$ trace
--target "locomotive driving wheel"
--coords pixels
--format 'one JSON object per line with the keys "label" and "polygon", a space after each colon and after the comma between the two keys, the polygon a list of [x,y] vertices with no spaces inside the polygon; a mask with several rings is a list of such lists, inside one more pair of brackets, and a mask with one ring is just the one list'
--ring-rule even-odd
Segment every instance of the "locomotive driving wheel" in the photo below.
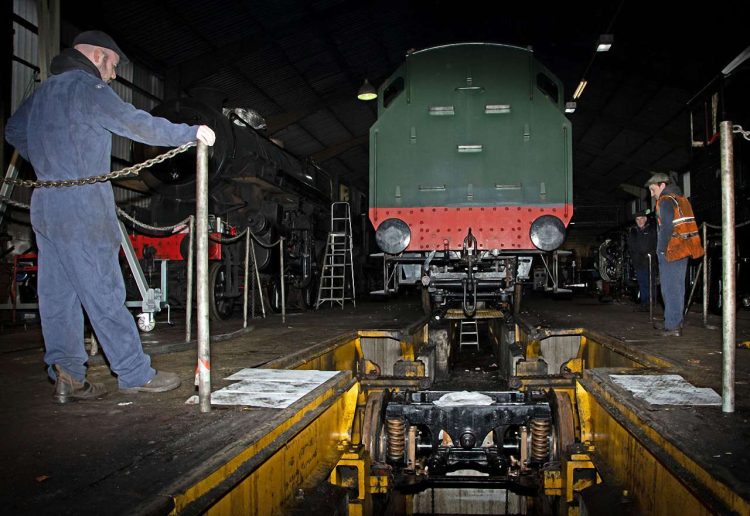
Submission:
{"label": "locomotive driving wheel", "polygon": [[227,320],[231,315],[234,308],[234,298],[226,296],[226,267],[223,263],[215,262],[210,265],[209,274],[209,315],[211,320]]}

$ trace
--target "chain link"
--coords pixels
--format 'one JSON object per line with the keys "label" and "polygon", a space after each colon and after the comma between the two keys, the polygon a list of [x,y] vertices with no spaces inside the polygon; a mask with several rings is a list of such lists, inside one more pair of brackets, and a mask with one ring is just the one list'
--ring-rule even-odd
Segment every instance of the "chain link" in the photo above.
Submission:
{"label": "chain link", "polygon": [[152,226],[139,221],[123,210],[119,206],[116,208],[119,216],[129,221],[135,227],[153,232],[162,233],[177,233],[188,227],[191,216],[189,216],[176,224],[169,226]]}
{"label": "chain link", "polygon": [[40,181],[13,179],[3,178],[2,181],[6,183],[28,188],[41,187],[61,187],[78,186],[97,183],[115,179],[119,179],[138,175],[144,169],[172,158],[177,155],[186,151],[190,148],[196,145],[196,142],[189,142],[180,146],[165,153],[138,164],[105,174],[86,178],[66,180],[44,180]]}
{"label": "chain link", "polygon": [[733,125],[733,132],[736,133],[742,134],[742,135],[745,139],[750,141],[750,131],[744,131],[741,125]]}
{"label": "chain link", "polygon": [[[717,225],[704,222],[704,223],[708,228],[715,229],[722,229],[723,227],[721,224]],[[737,229],[745,226],[749,224],[750,224],[750,220],[739,223],[736,223],[734,227]]]}

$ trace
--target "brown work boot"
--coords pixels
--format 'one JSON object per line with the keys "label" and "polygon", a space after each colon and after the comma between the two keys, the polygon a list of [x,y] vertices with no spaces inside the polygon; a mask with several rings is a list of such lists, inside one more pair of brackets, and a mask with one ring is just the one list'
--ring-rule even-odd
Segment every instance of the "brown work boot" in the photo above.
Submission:
{"label": "brown work boot", "polygon": [[127,392],[154,392],[152,393],[166,392],[178,388],[181,383],[179,376],[175,373],[163,371],[157,371],[154,377],[143,385],[129,388],[120,388],[120,391]]}
{"label": "brown work boot", "polygon": [[106,387],[101,383],[91,383],[86,380],[81,381],[77,380],[59,366],[53,365],[56,374],[55,391],[53,397],[58,403],[66,403],[81,400],[87,400],[99,398],[107,394]]}

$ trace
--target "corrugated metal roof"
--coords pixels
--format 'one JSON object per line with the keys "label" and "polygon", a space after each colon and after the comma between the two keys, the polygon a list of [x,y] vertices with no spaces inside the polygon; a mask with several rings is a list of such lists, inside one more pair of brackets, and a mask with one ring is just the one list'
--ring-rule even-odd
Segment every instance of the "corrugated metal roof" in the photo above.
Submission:
{"label": "corrugated metal roof", "polygon": [[[686,101],[747,45],[739,2],[695,15],[692,22],[676,24],[668,15],[651,14],[645,18],[641,10],[626,1],[612,29],[616,36],[613,50],[592,60],[593,45],[600,31],[609,24],[615,5],[576,12],[576,24],[561,23],[569,14],[569,6],[563,4],[535,5],[492,2],[474,10],[471,5],[395,1],[357,2],[342,0],[281,0],[258,2],[175,0],[154,1],[141,0],[84,0],[61,3],[63,19],[83,29],[98,28],[112,33],[124,49],[157,73],[174,81],[189,76],[189,82],[179,83],[182,91],[194,86],[212,86],[226,93],[231,105],[249,107],[278,122],[274,129],[290,151],[302,157],[341,147],[341,153],[326,160],[326,165],[365,183],[367,176],[367,133],[376,116],[375,104],[356,101],[354,95],[365,78],[378,87],[403,60],[408,50],[461,41],[487,41],[532,46],[545,65],[561,78],[569,95],[586,71],[589,84],[573,116],[574,180],[599,185],[596,189],[576,189],[576,199],[600,200],[605,195],[620,195],[616,187],[621,181],[642,184],[649,168],[665,163],[676,164],[688,152],[684,111]],[[34,0],[13,0],[20,10],[35,11]],[[150,92],[152,85],[134,69],[134,82]],[[348,140],[362,141],[350,149],[340,144]],[[71,36],[64,24],[63,40]],[[24,47],[30,58],[37,53]],[[14,92],[23,88],[14,82]]]}

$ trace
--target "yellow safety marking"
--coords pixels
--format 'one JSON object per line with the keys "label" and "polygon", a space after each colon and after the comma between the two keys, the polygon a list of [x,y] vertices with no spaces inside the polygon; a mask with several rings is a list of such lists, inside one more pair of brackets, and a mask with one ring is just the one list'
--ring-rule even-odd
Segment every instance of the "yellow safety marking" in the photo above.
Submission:
{"label": "yellow safety marking", "polygon": [[[708,514],[721,507],[713,507],[706,495],[712,495],[717,502],[725,504],[728,509],[739,514],[750,514],[750,503],[717,479],[660,434],[634,412],[620,402],[615,394],[591,383],[596,395],[588,391],[585,386],[577,381],[576,392],[581,420],[582,438],[596,442],[598,455],[617,476],[619,481],[627,485],[632,493],[636,493],[642,510],[649,514]],[[665,456],[676,463],[672,466],[667,466],[652,450],[662,450]],[[618,421],[612,411],[629,421],[637,431],[638,435]],[[704,486],[709,492],[700,495],[692,490]]]}
{"label": "yellow safety marking", "polygon": [[289,440],[285,439],[285,444],[259,466],[234,489],[228,493],[209,511],[213,514],[236,514],[240,507],[243,514],[268,514],[292,497],[296,488],[302,485],[303,480],[311,475],[328,450],[334,449],[337,442],[350,439],[349,430],[345,425],[351,425],[360,384],[352,380],[345,391],[340,392],[340,387],[331,387],[255,442],[243,449],[216,469],[180,493],[173,494],[174,514],[181,512],[190,504],[214,488],[237,471],[240,466],[269,447],[286,432],[302,421],[308,414],[330,400],[332,405]]}

